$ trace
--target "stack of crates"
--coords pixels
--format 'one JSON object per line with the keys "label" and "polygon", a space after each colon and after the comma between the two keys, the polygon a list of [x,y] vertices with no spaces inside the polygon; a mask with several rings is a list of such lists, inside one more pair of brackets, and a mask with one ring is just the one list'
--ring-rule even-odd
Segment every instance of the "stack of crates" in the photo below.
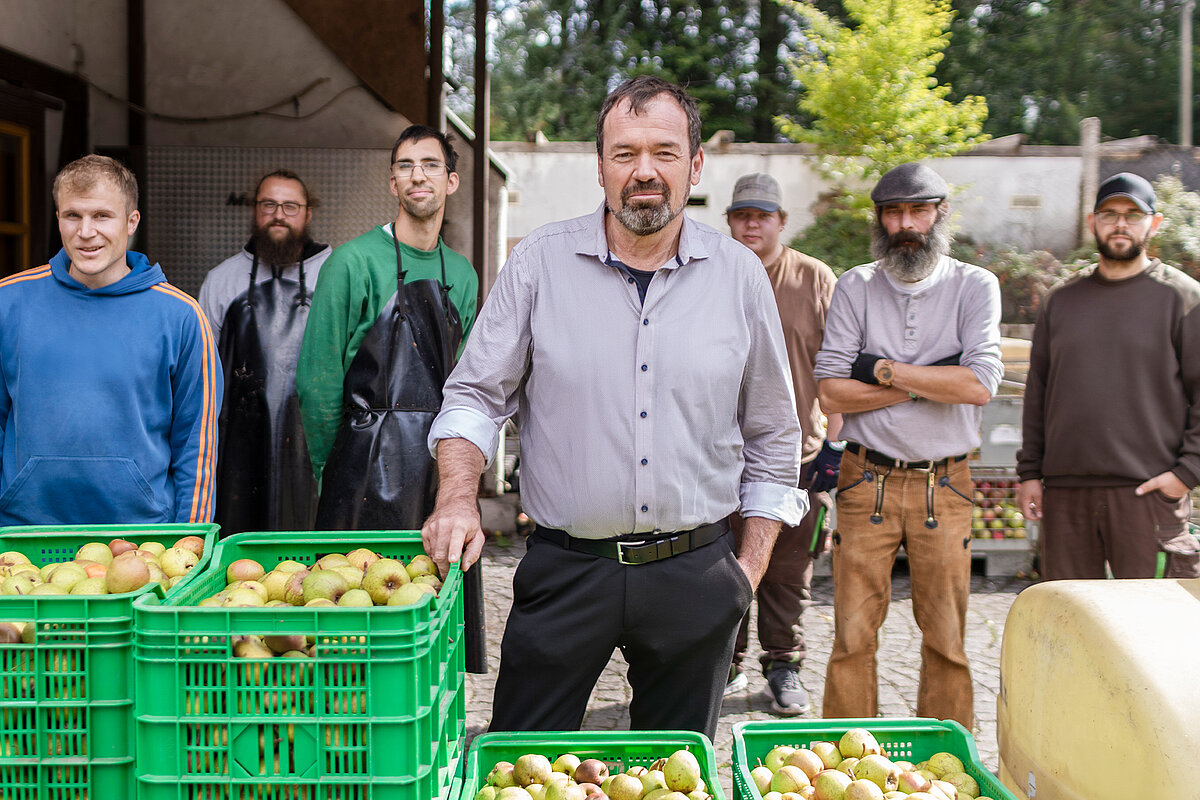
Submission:
{"label": "stack of crates", "polygon": [[845,719],[743,722],[733,726],[733,771],[735,800],[762,800],[750,773],[753,768],[764,761],[768,753],[776,746],[787,745],[798,748],[807,748],[818,741],[831,741],[837,743],[845,732],[853,728],[864,728],[873,734],[889,759],[918,763],[939,752],[949,752],[962,761],[966,773],[976,780],[982,795],[998,800],[1015,800],[1012,794],[980,762],[974,739],[958,722],[923,718],[897,719],[872,718],[868,719]]}
{"label": "stack of crates", "polygon": [[[403,562],[423,552],[419,532],[244,532],[220,541],[210,569],[182,593],[167,599],[149,598],[135,605],[136,631],[134,652],[139,683],[136,712],[138,798],[151,800],[303,798],[307,800],[429,800],[446,797],[461,760],[465,723],[462,573],[454,567],[437,595],[408,607],[198,607],[199,602],[225,588],[228,564],[243,558],[255,559],[268,571],[285,559],[310,565],[326,554],[364,548]],[[238,658],[233,651],[239,637],[264,634],[312,636],[317,648],[310,658]]]}
{"label": "stack of crates", "polygon": [[1019,395],[996,395],[984,408],[981,427],[981,445],[977,459],[971,463],[972,476],[975,486],[971,536],[973,555],[985,561],[985,575],[1022,575],[1032,572],[1038,534],[1037,522],[1024,520],[1017,506],[1017,493],[1020,481],[1016,473],[1016,456],[1021,444],[1023,397]]}
{"label": "stack of crates", "polygon": [[196,535],[205,539],[205,552],[190,573],[166,594],[156,582],[130,593],[110,595],[0,595],[0,621],[26,624],[22,643],[0,643],[0,796],[8,800],[102,800],[135,797],[133,708],[136,683],[132,661],[134,600],[147,596],[159,601],[181,591],[202,572],[214,549],[216,525],[140,525],[136,526],[40,526],[0,528],[0,552],[20,552],[35,566],[71,561],[81,545],[121,538],[140,545],[156,540],[168,548],[181,537]]}

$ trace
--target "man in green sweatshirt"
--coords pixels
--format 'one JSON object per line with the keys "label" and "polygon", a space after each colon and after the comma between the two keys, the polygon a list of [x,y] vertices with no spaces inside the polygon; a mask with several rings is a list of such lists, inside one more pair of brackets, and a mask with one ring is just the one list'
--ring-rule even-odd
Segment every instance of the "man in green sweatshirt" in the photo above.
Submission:
{"label": "man in green sweatshirt", "polygon": [[1052,579],[1105,578],[1105,564],[1116,578],[1200,577],[1200,547],[1188,530],[1189,492],[1200,480],[1200,282],[1146,254],[1146,244],[1162,222],[1152,185],[1137,175],[1122,172],[1101,183],[1089,222],[1099,253],[1098,263],[1077,273],[1047,297],[1035,327],[1024,403],[1023,446],[1018,456],[1019,504],[1027,519],[1042,519],[1041,562],[1044,577]]}
{"label": "man in green sweatshirt", "polygon": [[322,268],[314,294],[298,366],[297,381],[302,420],[314,470],[322,485],[316,527],[328,530],[381,529],[418,529],[433,507],[437,476],[425,444],[426,433],[441,404],[441,387],[476,316],[478,277],[467,259],[447,247],[440,237],[446,198],[458,189],[457,155],[444,133],[416,124],[404,130],[392,149],[389,187],[400,203],[395,221],[377,227],[335,249]]}

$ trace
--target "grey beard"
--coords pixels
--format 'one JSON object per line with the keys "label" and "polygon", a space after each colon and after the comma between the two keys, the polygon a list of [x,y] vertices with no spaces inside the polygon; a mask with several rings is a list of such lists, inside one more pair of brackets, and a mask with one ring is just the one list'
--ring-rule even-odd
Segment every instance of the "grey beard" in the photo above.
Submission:
{"label": "grey beard", "polygon": [[643,187],[639,185],[628,187],[623,193],[621,207],[612,211],[616,219],[631,232],[639,236],[651,235],[663,229],[682,212],[685,202],[676,209],[671,208],[671,196],[669,188],[660,183],[650,182],[653,187],[663,189],[663,201],[660,205],[631,207],[624,197]]}
{"label": "grey beard", "polygon": [[[891,276],[903,282],[917,282],[931,275],[942,257],[950,252],[950,236],[947,217],[939,216],[934,223],[928,236],[912,232],[902,232],[893,236],[888,234],[877,218],[874,222],[872,231],[871,254],[878,264]],[[902,246],[898,242],[917,240],[920,245],[914,249]]]}

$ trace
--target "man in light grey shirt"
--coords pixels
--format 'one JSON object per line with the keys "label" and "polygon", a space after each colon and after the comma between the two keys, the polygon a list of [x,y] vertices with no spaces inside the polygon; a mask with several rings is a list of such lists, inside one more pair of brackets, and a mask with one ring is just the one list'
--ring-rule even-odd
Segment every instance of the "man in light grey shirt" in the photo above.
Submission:
{"label": "man in light grey shirt", "polygon": [[815,370],[821,404],[826,413],[842,412],[845,449],[840,469],[833,553],[835,639],[827,670],[823,709],[824,717],[875,717],[877,712],[876,640],[890,600],[890,572],[901,543],[905,548],[910,569],[914,615],[924,635],[917,715],[956,720],[970,730],[973,720],[973,692],[963,642],[970,573],[970,520],[972,488],[966,455],[980,443],[981,408],[997,390],[1002,373],[999,336],[1000,298],[997,278],[986,270],[949,258],[947,183],[929,167],[911,162],[885,173],[871,194],[877,211],[871,250],[877,261],[850,269],[837,281]]}
{"label": "man in light grey shirt", "polygon": [[[698,110],[683,89],[651,76],[623,83],[604,103],[597,131],[599,175],[606,202],[590,216],[544,226],[518,244],[499,277],[446,389],[442,410],[430,434],[441,478],[436,509],[422,530],[427,551],[441,564],[475,561],[483,544],[474,494],[486,460],[493,457],[502,422],[520,411],[523,505],[537,526],[514,580],[514,605],[507,624],[493,706],[492,730],[579,728],[592,688],[616,646],[622,647],[635,695],[629,712],[633,729],[689,729],[714,734],[737,626],[765,569],[780,523],[798,524],[808,507],[805,493],[797,489],[800,437],[782,332],[770,284],[753,252],[681,213],[703,167]],[[736,511],[745,519],[745,539],[737,554],[725,518]]]}

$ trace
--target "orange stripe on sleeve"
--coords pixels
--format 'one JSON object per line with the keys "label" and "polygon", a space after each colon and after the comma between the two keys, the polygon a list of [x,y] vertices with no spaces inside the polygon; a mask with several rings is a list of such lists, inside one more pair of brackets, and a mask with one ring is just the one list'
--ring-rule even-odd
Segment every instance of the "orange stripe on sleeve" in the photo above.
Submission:
{"label": "orange stripe on sleeve", "polygon": [[50,264],[44,266],[29,269],[8,277],[0,281],[0,287],[1,287],[25,281],[38,279],[52,275]]}
{"label": "orange stripe on sleeve", "polygon": [[211,361],[210,353],[216,353],[212,332],[205,315],[194,298],[168,283],[161,283],[151,288],[182,300],[191,307],[200,322],[203,342],[202,355],[203,410],[202,409],[200,444],[197,460],[195,485],[189,522],[197,522],[202,518],[210,517],[213,499],[213,484],[215,477],[214,463],[216,444],[216,428],[215,419],[216,395],[213,377],[214,366]]}

